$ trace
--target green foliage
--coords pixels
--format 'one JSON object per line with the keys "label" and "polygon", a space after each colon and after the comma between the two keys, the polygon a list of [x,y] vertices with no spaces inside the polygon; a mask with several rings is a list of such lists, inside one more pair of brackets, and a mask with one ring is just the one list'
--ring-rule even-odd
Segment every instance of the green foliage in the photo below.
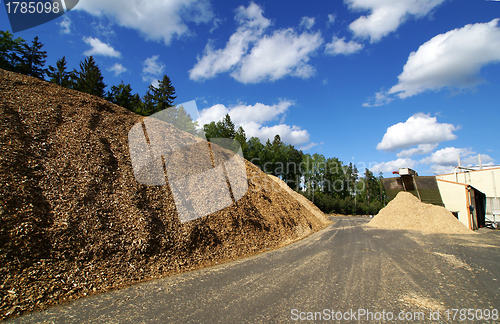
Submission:
{"label": "green foliage", "polygon": [[264,146],[257,137],[251,137],[247,142],[247,143],[246,151],[244,151],[244,157],[249,161],[255,164],[255,165],[259,165],[260,163],[260,159],[262,158],[262,154],[264,151]]}
{"label": "green foliage", "polygon": [[324,171],[324,176],[323,191],[328,193],[334,197],[340,198],[344,198],[348,192],[346,188],[345,173],[344,174],[345,167],[340,159],[333,157],[335,158],[328,158],[326,161],[326,167]]}
{"label": "green foliage", "polygon": [[[203,129],[205,136],[208,141],[215,142],[220,145],[227,149],[237,152],[241,148],[243,152],[247,149],[246,138],[246,134],[241,126],[236,132],[235,126],[230,117],[227,113],[224,118],[220,121],[216,122],[212,122],[204,125]],[[218,142],[213,139],[233,139],[237,142]]]}
{"label": "green foliage", "polygon": [[280,178],[286,172],[285,167],[286,162],[285,158],[286,158],[284,150],[286,145],[281,141],[280,135],[275,135],[273,142],[267,141],[266,144],[266,148],[263,157],[264,162],[263,165],[263,170],[268,173]]}
{"label": "green foliage", "polygon": [[198,131],[198,123],[192,120],[191,116],[187,112],[182,105],[178,106],[174,106],[163,110],[155,114],[154,117],[160,120],[171,124],[177,128],[181,130],[197,136],[201,136],[201,131]]}
{"label": "green foliage", "polygon": [[6,70],[14,72],[20,72],[21,59],[20,57],[22,48],[22,44],[26,41],[19,37],[13,40],[13,35],[8,31],[0,31],[0,68]]}
{"label": "green foliage", "polygon": [[360,178],[356,165],[352,163],[345,165],[337,158],[327,158],[320,154],[305,154],[293,146],[283,143],[279,135],[274,136],[273,142],[269,140],[264,144],[255,136],[247,140],[244,129],[240,126],[235,133],[235,127],[228,114],[220,121],[204,124],[204,129],[207,139],[216,138],[234,138],[239,142],[243,150],[244,157],[265,172],[280,178],[292,188],[305,196],[326,213],[353,214],[376,214],[383,206],[382,202],[384,198],[381,176],[377,178],[367,169],[363,178]]}
{"label": "green foliage", "polygon": [[104,98],[105,94],[105,88],[106,86],[103,81],[103,77],[99,68],[94,60],[93,56],[89,56],[82,62],[80,62],[80,71],[76,72],[75,73],[77,77],[76,82],[75,89],[79,91],[83,92],[103,98]]}
{"label": "green foliage", "polygon": [[313,199],[313,194],[324,187],[324,172],[326,167],[326,160],[324,156],[316,153],[312,155],[308,154],[304,154],[302,158],[302,169],[305,182],[306,191],[311,193],[311,199]]}
{"label": "green foliage", "polygon": [[48,70],[43,68],[45,64],[47,55],[46,56],[46,51],[42,51],[43,44],[38,41],[38,36],[36,36],[33,41],[31,46],[23,42],[20,47],[20,59],[19,72],[23,74],[35,77],[44,80],[44,77]]}
{"label": "green foliage", "polygon": [[139,94],[132,94],[132,89],[130,84],[125,85],[123,81],[117,86],[112,86],[110,91],[106,95],[106,100],[118,105],[131,111],[135,112],[140,109],[141,105],[141,100]]}
{"label": "green foliage", "polygon": [[[235,126],[230,117],[227,113],[224,118],[220,121],[216,122],[212,122],[209,124],[204,125],[203,129],[204,129],[207,140],[209,140],[212,138],[224,138],[235,139],[236,135]],[[238,138],[241,140],[241,137]]]}
{"label": "green foliage", "polygon": [[284,148],[284,153],[283,157],[285,170],[281,175],[282,180],[286,183],[293,189],[297,191],[300,189],[300,183],[301,173],[299,168],[302,161],[303,156],[303,152],[297,149],[292,145],[286,145]]}
{"label": "green foliage", "polygon": [[47,73],[50,82],[57,84],[66,88],[74,88],[75,84],[77,78],[75,72],[66,72],[66,65],[67,63],[64,55],[62,58],[58,60],[56,64],[56,68],[49,66]]}
{"label": "green foliage", "polygon": [[387,197],[382,182],[383,177],[381,172],[377,178],[373,174],[368,168],[365,171],[364,177],[359,180],[363,185],[357,195],[358,200],[360,203],[364,203],[371,206],[375,203],[379,203],[381,204],[387,200]]}
{"label": "green foliage", "polygon": [[165,109],[173,106],[176,98],[175,89],[171,81],[167,75],[164,75],[162,80],[159,81],[158,87],[155,87],[152,85],[149,86],[147,91],[143,98],[143,104],[141,108],[138,112],[143,115],[148,116]]}
{"label": "green foliage", "polygon": [[242,150],[244,156],[246,157],[247,151],[248,151],[248,147],[246,135],[244,129],[240,126],[236,132],[235,137],[234,139],[239,143]]}

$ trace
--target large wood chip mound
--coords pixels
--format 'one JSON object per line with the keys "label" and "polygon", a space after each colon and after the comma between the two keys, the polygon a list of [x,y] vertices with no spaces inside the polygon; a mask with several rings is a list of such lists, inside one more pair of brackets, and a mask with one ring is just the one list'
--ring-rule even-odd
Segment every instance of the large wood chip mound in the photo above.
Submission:
{"label": "large wood chip mound", "polygon": [[412,194],[407,192],[399,192],[396,197],[373,218],[367,225],[371,227],[390,229],[413,230],[430,233],[463,234],[476,234],[462,223],[449,211],[444,207],[423,203],[416,197]]}
{"label": "large wood chip mound", "polygon": [[271,179],[275,181],[279,186],[291,195],[305,207],[320,220],[324,222],[329,222],[329,218],[315,205],[309,200],[305,197],[292,189],[282,180],[272,175],[268,175]]}
{"label": "large wood chip mound", "polygon": [[[169,186],[146,186],[135,181],[128,146],[128,132],[142,117],[102,99],[22,75],[0,70],[0,208],[0,319],[146,280],[165,276],[239,258],[278,247],[300,239],[327,226],[329,220],[291,196],[289,192],[275,188],[271,179],[257,167],[245,160],[248,182],[248,192],[235,203],[210,215],[184,223],[180,221]],[[185,140],[190,135],[171,126],[166,134],[171,141]]]}

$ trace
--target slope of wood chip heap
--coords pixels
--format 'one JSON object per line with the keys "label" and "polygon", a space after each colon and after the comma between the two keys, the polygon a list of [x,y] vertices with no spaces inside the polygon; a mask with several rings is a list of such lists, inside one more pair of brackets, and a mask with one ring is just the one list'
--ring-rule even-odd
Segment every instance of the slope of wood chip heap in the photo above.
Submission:
{"label": "slope of wood chip heap", "polygon": [[390,229],[415,230],[430,233],[463,234],[475,234],[475,232],[469,229],[462,223],[449,211],[444,207],[423,203],[416,197],[412,194],[407,192],[399,192],[396,197],[373,218],[367,225],[371,227]]}
{"label": "slope of wood chip heap", "polygon": [[305,197],[297,192],[291,189],[285,182],[278,178],[272,175],[268,175],[271,179],[275,181],[279,186],[290,194],[320,220],[324,222],[329,222],[329,218],[316,206],[309,200]]}
{"label": "slope of wood chip heap", "polygon": [[[208,216],[184,223],[180,222],[169,186],[145,186],[135,181],[128,148],[128,132],[142,117],[99,98],[67,89],[26,76],[0,70],[0,280],[0,319],[131,284],[226,261],[279,247],[326,227],[329,221],[295,199],[286,190],[277,190],[268,183],[275,183],[259,169],[247,161],[248,192],[234,204]],[[168,134],[173,142],[191,136],[171,126]]]}

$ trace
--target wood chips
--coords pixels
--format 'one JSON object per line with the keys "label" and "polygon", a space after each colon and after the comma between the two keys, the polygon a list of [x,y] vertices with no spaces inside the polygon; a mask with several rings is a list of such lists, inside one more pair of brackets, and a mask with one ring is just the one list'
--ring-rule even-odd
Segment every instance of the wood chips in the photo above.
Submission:
{"label": "wood chips", "polygon": [[[276,248],[324,228],[329,222],[327,218],[296,200],[260,170],[246,160],[248,192],[234,204],[208,216],[184,223],[180,222],[169,186],[144,186],[135,180],[130,159],[127,137],[128,132],[142,117],[99,98],[60,87],[34,78],[0,70],[0,291],[0,319],[142,281],[166,276]],[[178,141],[191,135],[171,127],[168,134],[170,141]]]}
{"label": "wood chips", "polygon": [[[291,195],[305,207],[320,220],[324,222],[329,222],[329,220],[327,216],[315,205],[309,200],[305,197],[297,192],[291,189],[285,182],[278,178],[272,175],[268,175],[271,179],[275,181],[283,189]],[[341,215],[344,216],[346,215]]]}
{"label": "wood chips", "polygon": [[371,227],[390,229],[415,230],[430,233],[463,234],[476,234],[464,225],[450,212],[446,208],[430,204],[423,203],[416,197],[412,194],[407,192],[399,192],[396,197],[371,220],[367,225]]}

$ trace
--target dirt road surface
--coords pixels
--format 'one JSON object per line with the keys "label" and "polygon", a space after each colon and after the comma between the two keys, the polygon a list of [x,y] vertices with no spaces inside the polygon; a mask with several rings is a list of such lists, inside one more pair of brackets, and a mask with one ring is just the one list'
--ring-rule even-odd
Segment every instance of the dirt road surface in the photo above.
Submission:
{"label": "dirt road surface", "polygon": [[422,234],[418,232],[374,229],[362,226],[370,219],[359,217],[335,217],[333,225],[302,240],[275,251],[197,271],[137,285],[124,289],[90,297],[11,320],[15,323],[226,323],[389,322],[392,313],[393,322],[441,323],[446,322],[468,322],[472,319],[482,323],[499,322],[500,298],[500,231],[485,231],[477,235]]}

